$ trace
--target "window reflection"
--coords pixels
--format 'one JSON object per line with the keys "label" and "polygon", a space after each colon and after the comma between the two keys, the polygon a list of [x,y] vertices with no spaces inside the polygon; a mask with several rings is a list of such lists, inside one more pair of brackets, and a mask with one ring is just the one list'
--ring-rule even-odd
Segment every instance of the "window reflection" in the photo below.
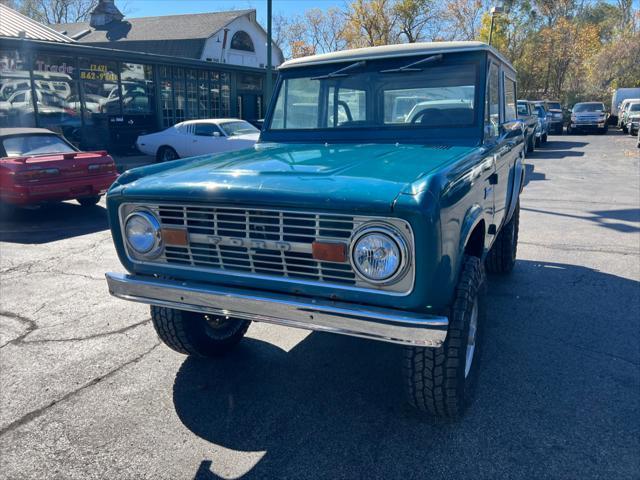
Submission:
{"label": "window reflection", "polygon": [[34,88],[37,99],[38,126],[63,134],[69,140],[77,144],[81,142],[81,107],[78,84],[78,72],[75,66],[75,61],[73,57],[46,55],[37,55],[34,59]]}
{"label": "window reflection", "polygon": [[0,50],[0,127],[35,127],[34,109],[31,94],[31,82],[29,74],[29,67],[26,60],[19,52],[8,50]]}
{"label": "window reflection", "polygon": [[155,90],[153,80],[153,71],[152,66],[132,63],[121,63],[121,93],[123,114],[150,114],[155,112]]}
{"label": "window reflection", "polygon": [[108,148],[111,142],[111,134],[109,126],[109,118],[121,114],[121,108],[118,84],[118,70],[116,62],[79,58],[79,80],[81,87],[83,105],[84,131],[84,141],[96,148]]}

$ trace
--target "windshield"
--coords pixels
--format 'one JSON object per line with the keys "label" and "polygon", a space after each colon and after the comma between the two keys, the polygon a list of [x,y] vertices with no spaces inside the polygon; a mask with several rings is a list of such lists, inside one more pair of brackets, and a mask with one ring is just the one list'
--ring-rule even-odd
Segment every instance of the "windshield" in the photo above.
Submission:
{"label": "windshield", "polygon": [[247,134],[252,134],[259,133],[259,130],[247,122],[241,121],[235,121],[219,124],[220,128],[224,131],[227,136],[235,136]]}
{"label": "windshield", "polygon": [[347,73],[338,74],[340,66],[332,66],[335,75],[330,74],[319,76],[312,75],[286,79],[281,83],[270,124],[269,130],[288,130],[391,129],[402,129],[461,126],[471,126],[475,124],[476,92],[476,64],[464,64],[452,66],[421,66],[411,69],[380,70],[371,68],[367,71],[352,69]]}
{"label": "windshield", "polygon": [[549,109],[560,110],[562,109],[561,104],[557,102],[548,102],[547,104]]}
{"label": "windshield", "polygon": [[529,115],[529,110],[527,104],[525,103],[518,102],[517,107],[517,113],[520,115]]}
{"label": "windshield", "polygon": [[630,106],[629,111],[635,112],[640,111],[640,103],[635,103]]}
{"label": "windshield", "polygon": [[14,136],[6,138],[2,141],[5,152],[8,157],[22,156],[55,153],[69,153],[77,151],[56,135],[25,135],[23,136]]}
{"label": "windshield", "polygon": [[579,103],[574,106],[573,112],[601,112],[605,110],[604,103]]}

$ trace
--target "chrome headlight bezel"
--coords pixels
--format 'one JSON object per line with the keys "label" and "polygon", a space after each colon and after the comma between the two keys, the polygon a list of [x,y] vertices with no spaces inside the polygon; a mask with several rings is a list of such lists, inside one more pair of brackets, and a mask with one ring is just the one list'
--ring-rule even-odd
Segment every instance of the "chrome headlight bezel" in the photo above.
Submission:
{"label": "chrome headlight bezel", "polygon": [[[146,259],[150,259],[157,258],[161,253],[163,249],[163,246],[160,221],[157,218],[150,210],[139,208],[127,215],[122,224],[122,235],[126,243],[128,251],[139,258]],[[150,248],[145,251],[141,251],[136,248],[131,241],[127,232],[127,224],[135,217],[141,218],[151,226],[153,233],[153,242]]]}
{"label": "chrome headlight bezel", "polygon": [[[404,236],[395,228],[389,225],[374,223],[369,223],[364,225],[355,232],[350,241],[349,254],[349,260],[353,266],[353,270],[359,279],[369,284],[382,286],[397,283],[405,276],[412,261],[408,243]],[[358,244],[365,236],[376,234],[387,237],[390,240],[397,246],[400,258],[398,266],[392,275],[383,279],[374,279],[369,277],[361,271],[359,264],[355,261],[355,255]]]}

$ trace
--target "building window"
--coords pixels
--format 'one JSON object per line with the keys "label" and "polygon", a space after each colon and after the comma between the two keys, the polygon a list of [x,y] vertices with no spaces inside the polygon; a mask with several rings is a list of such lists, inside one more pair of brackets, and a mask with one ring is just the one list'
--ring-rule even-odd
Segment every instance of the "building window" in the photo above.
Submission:
{"label": "building window", "polygon": [[174,125],[175,121],[173,93],[173,84],[171,74],[171,68],[167,66],[160,66],[159,70],[160,80],[160,101],[162,112],[162,124],[165,128]]}
{"label": "building window", "polygon": [[253,43],[250,36],[246,32],[242,31],[237,31],[233,36],[231,41],[230,48],[232,49],[251,52],[255,51]]}
{"label": "building window", "polygon": [[198,77],[198,72],[190,69],[186,71],[186,85],[187,107],[187,112],[186,119],[198,119],[198,85],[197,81]]}
{"label": "building window", "polygon": [[35,122],[34,109],[31,97],[31,82],[29,72],[29,67],[26,60],[19,52],[10,50],[0,50],[0,127],[35,127]]}
{"label": "building window", "polygon": [[84,124],[84,135],[83,142],[99,149],[107,149],[110,145],[110,131],[109,118],[121,115],[121,104],[118,83],[118,67],[116,62],[90,59],[79,58],[79,76]]}
{"label": "building window", "polygon": [[227,73],[220,73],[220,80],[221,102],[221,113],[220,111],[222,117],[231,117],[230,94],[230,75]]}
{"label": "building window", "polygon": [[209,118],[211,114],[209,95],[210,94],[208,78],[208,72],[204,71],[198,71],[198,112],[199,118]]}
{"label": "building window", "polygon": [[220,117],[220,73],[211,71],[209,72],[210,82],[210,91],[211,113],[211,118],[216,118]]}
{"label": "building window", "polygon": [[155,88],[153,78],[153,69],[151,65],[147,65],[131,63],[121,63],[121,94],[124,114],[151,114],[155,113]]}
{"label": "building window", "polygon": [[37,123],[39,127],[43,127],[64,135],[69,140],[77,144],[81,142],[82,113],[78,82],[78,73],[75,67],[75,59],[71,57],[44,55],[39,54],[34,57],[33,75],[38,113]]}
{"label": "building window", "polygon": [[186,103],[185,98],[185,73],[184,69],[173,67],[174,93],[175,117],[176,124],[185,120],[186,111],[185,110]]}

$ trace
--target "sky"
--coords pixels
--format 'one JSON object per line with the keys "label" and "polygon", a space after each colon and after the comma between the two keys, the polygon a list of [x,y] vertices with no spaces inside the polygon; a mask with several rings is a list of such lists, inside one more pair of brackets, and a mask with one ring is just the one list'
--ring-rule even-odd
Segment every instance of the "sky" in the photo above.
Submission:
{"label": "sky", "polygon": [[[121,3],[130,18],[139,17],[177,14],[200,13],[239,9],[237,10],[253,8],[257,10],[257,16],[260,23],[266,24],[266,0],[120,0],[116,0],[116,5]],[[273,6],[273,13],[289,16],[300,14],[311,8],[327,9],[335,6],[342,7],[347,0],[272,0]]]}

